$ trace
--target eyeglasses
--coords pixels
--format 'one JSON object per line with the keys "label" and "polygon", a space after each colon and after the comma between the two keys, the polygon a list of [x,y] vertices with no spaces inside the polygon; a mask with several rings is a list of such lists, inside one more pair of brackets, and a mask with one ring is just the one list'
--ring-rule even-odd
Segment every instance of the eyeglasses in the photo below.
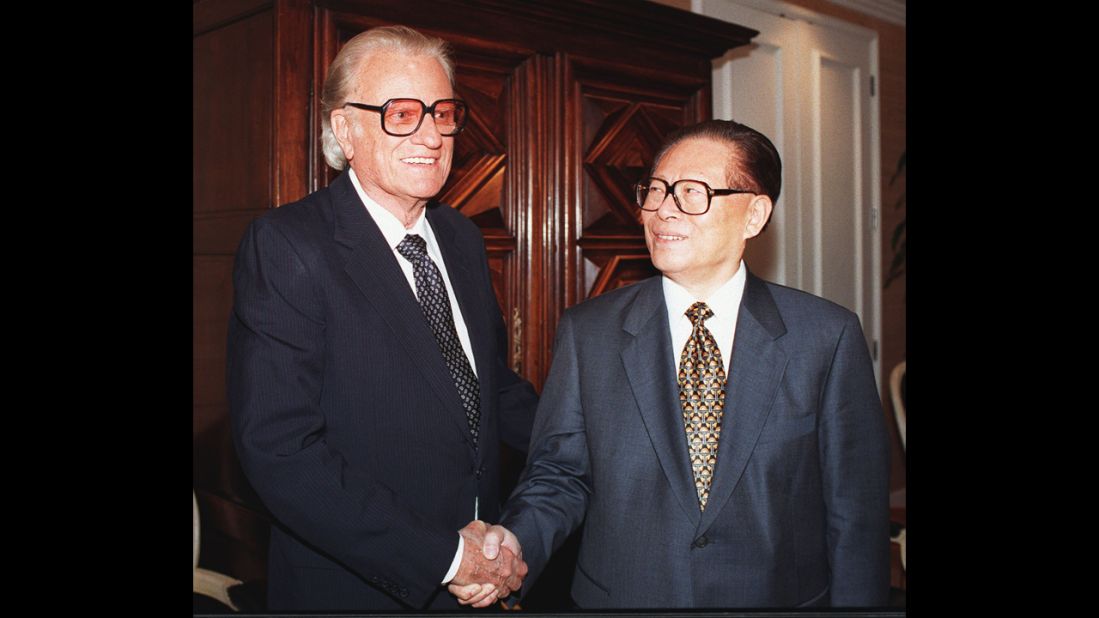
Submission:
{"label": "eyeglasses", "polygon": [[683,212],[690,215],[701,215],[708,212],[713,195],[719,196],[737,194],[755,194],[755,191],[740,189],[713,189],[706,183],[702,181],[687,179],[678,180],[670,185],[661,178],[650,178],[635,185],[637,205],[643,210],[652,211],[657,211],[670,193],[678,209]]}
{"label": "eyeglasses", "polygon": [[407,98],[394,98],[379,106],[353,102],[347,102],[343,105],[380,113],[382,128],[385,133],[394,136],[406,136],[414,134],[420,127],[425,116],[429,114],[433,117],[437,129],[442,136],[454,136],[462,131],[468,118],[466,102],[456,99],[441,99],[429,106],[417,99]]}

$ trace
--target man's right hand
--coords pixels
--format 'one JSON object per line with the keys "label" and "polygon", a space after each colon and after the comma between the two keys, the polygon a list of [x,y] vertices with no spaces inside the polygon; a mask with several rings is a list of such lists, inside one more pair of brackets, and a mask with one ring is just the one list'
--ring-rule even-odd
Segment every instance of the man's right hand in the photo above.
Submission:
{"label": "man's right hand", "polygon": [[519,588],[528,571],[528,567],[523,560],[518,540],[511,532],[500,526],[488,527],[483,521],[475,520],[459,531],[464,540],[464,553],[458,572],[448,585],[448,590],[458,598],[460,604],[481,608],[491,604],[498,598],[505,598]]}

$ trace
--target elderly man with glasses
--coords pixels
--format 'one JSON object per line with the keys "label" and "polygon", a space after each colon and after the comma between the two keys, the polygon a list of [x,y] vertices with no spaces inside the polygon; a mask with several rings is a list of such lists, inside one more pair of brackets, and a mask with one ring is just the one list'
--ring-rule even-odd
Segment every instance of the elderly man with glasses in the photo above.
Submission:
{"label": "elderly man with glasses", "polygon": [[458,609],[444,585],[484,581],[502,593],[518,587],[527,566],[507,550],[488,561],[480,548],[486,525],[499,515],[500,441],[526,451],[536,402],[534,389],[506,366],[503,322],[491,281],[482,234],[472,222],[450,207],[432,202],[450,174],[455,142],[469,117],[466,103],[455,96],[452,65],[443,42],[404,27],[382,27],[352,37],[332,62],[322,95],[324,157],[333,168],[345,170],[327,187],[256,219],[241,240],[234,271],[235,295],[228,342],[228,386],[234,443],[244,471],[274,519],[268,555],[268,606],[272,611]]}
{"label": "elderly man with glasses", "polygon": [[[772,142],[760,133],[734,121],[712,120],[673,133],[655,158],[652,174],[635,188],[646,242],[659,276],[602,295],[566,310],[558,326],[552,366],[539,403],[526,468],[501,517],[485,536],[485,551],[491,557],[499,547],[521,555],[530,567],[522,594],[532,586],[552,553],[584,522],[571,594],[579,608],[734,608],[824,606],[885,606],[889,587],[888,449],[882,412],[866,342],[857,315],[827,300],[756,278],[742,261],[745,245],[767,225],[781,187],[781,160]],[[449,588],[467,604],[483,606],[510,591],[453,584]]]}

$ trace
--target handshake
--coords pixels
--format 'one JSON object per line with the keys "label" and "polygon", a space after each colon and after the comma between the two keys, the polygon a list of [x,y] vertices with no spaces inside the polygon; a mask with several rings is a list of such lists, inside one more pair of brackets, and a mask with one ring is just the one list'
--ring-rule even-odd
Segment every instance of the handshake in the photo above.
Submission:
{"label": "handshake", "polygon": [[503,599],[519,589],[529,569],[522,559],[522,552],[517,537],[506,529],[498,525],[489,526],[480,520],[475,520],[459,531],[464,543],[464,551],[458,571],[449,584],[448,589],[458,600],[460,604],[481,608],[489,606],[498,599]]}

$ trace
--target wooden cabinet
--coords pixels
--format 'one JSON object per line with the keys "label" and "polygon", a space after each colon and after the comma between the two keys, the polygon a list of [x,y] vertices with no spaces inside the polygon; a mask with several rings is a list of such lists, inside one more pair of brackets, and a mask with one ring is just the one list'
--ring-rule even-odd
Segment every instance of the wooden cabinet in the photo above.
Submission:
{"label": "wooden cabinet", "polygon": [[239,470],[228,435],[224,374],[226,324],[231,304],[231,267],[236,245],[249,221],[268,208],[295,200],[330,182],[337,174],[325,165],[320,149],[319,94],[331,59],[346,40],[369,27],[403,23],[452,42],[455,50],[457,94],[471,104],[471,120],[458,138],[452,174],[439,199],[461,211],[483,229],[498,299],[508,325],[511,364],[540,389],[549,367],[556,324],[564,309],[589,297],[653,275],[630,186],[646,171],[663,136],[672,129],[710,117],[711,59],[749,41],[756,31],[642,0],[445,0],[410,2],[386,0],[302,1],[202,0],[194,4],[194,202],[194,481],[208,529],[219,530],[237,550],[209,549],[223,564],[214,565],[241,578],[262,577],[264,533],[255,531],[251,522],[264,511]]}

